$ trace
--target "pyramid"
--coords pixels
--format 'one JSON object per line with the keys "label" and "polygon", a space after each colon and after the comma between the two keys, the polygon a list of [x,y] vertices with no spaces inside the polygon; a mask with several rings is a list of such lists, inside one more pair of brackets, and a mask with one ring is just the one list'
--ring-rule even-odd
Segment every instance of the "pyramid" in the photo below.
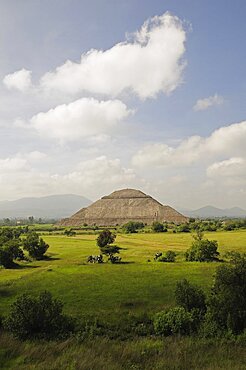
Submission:
{"label": "pyramid", "polygon": [[91,226],[95,225],[102,226],[113,226],[125,224],[129,221],[138,221],[148,225],[152,224],[154,221],[165,222],[183,223],[188,221],[188,218],[184,216],[171,207],[166,205],[163,205],[149,195],[147,195],[140,190],[130,189],[123,189],[115,191],[109,195],[103,197],[86,208],[83,208],[69,218],[60,221],[59,225],[66,226],[81,226],[85,224]]}

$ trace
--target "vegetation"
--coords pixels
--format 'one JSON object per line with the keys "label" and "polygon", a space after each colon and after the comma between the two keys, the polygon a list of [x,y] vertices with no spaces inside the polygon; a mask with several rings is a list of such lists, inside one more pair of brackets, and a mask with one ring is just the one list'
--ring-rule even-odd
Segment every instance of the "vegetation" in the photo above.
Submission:
{"label": "vegetation", "polygon": [[175,262],[176,254],[174,251],[170,250],[166,251],[165,255],[158,258],[157,261],[162,262]]}
{"label": "vegetation", "polygon": [[37,260],[39,260],[43,259],[45,254],[49,247],[50,246],[46,243],[44,241],[36,232],[31,232],[29,233],[28,233],[26,238],[24,239],[23,240],[23,246],[25,250],[27,250],[30,256],[31,257]]}
{"label": "vegetation", "polygon": [[193,318],[191,314],[182,307],[176,307],[167,311],[163,311],[156,314],[154,320],[154,324],[155,334],[162,335],[166,336],[178,334],[179,335],[189,335],[192,331]]}
{"label": "vegetation", "polygon": [[[98,235],[86,233],[82,234],[78,233],[74,238],[66,238],[62,229],[59,234],[41,236],[50,246],[47,255],[53,258],[48,259],[19,262],[20,268],[12,270],[0,269],[0,315],[7,317],[13,304],[19,296],[19,292],[28,293],[30,298],[34,298],[48,287],[53,297],[61,298],[64,303],[64,315],[74,316],[77,321],[74,334],[66,341],[51,343],[43,342],[20,342],[4,332],[0,335],[0,367],[16,369],[47,368],[72,368],[111,369],[147,368],[210,368],[239,369],[245,364],[244,333],[240,334],[243,329],[231,331],[230,318],[225,319],[230,325],[221,325],[222,317],[217,322],[214,316],[210,299],[213,295],[211,288],[216,269],[224,266],[233,269],[236,261],[245,250],[245,231],[217,231],[218,250],[225,260],[223,264],[216,262],[185,262],[184,254],[191,242],[191,233],[150,233],[118,234],[116,242],[122,247],[121,254],[129,263],[116,265],[106,264],[86,264],[88,255],[99,253],[95,242]],[[159,340],[154,334],[153,322],[158,312],[169,312],[170,308],[173,312],[168,315],[172,331],[179,333],[185,333],[186,337],[170,337]],[[176,263],[170,264],[152,263],[155,250],[164,250],[165,254],[169,249],[176,253]],[[200,319],[198,309],[204,306],[204,295],[206,295],[206,312]],[[203,239],[214,240],[214,232],[207,232]],[[177,281],[181,284],[179,296],[174,292]],[[215,303],[221,305],[221,296],[220,292]],[[213,335],[212,340],[201,336]],[[239,274],[243,277],[243,267]],[[183,278],[188,282],[182,285]],[[187,316],[189,325],[185,326]],[[40,333],[37,338],[45,337]],[[190,330],[193,336],[187,336]],[[237,288],[237,292],[244,290]],[[223,340],[219,339],[222,334]],[[237,294],[235,300],[239,299]],[[202,325],[197,324],[199,320]]]}
{"label": "vegetation", "polygon": [[167,228],[168,227],[164,226],[165,225],[161,223],[156,221],[157,222],[153,222],[152,227],[152,231],[155,232],[167,232]]}
{"label": "vegetation", "polygon": [[52,298],[52,296],[49,292],[45,291],[40,294],[38,298],[34,298],[25,294],[20,297],[14,302],[10,308],[10,313],[4,323],[4,327],[18,338],[21,339],[56,339],[66,337],[73,329],[73,323],[71,319],[62,313],[63,305],[61,301]]}
{"label": "vegetation", "polygon": [[214,240],[203,239],[203,233],[201,229],[197,229],[196,234],[193,234],[193,238],[194,240],[190,248],[186,251],[185,256],[186,260],[188,261],[209,262],[218,260],[219,253],[217,249],[218,249],[218,241]]}
{"label": "vegetation", "polygon": [[144,224],[141,222],[137,222],[129,221],[129,222],[123,225],[122,228],[125,233],[135,233],[139,230],[144,228]]}

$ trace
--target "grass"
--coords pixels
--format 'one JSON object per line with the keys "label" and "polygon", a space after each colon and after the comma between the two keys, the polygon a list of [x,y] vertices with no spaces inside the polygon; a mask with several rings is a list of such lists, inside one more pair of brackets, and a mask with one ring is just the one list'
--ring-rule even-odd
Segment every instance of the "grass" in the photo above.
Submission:
{"label": "grass", "polygon": [[[121,234],[117,236],[116,244],[123,248],[121,254],[123,264],[86,264],[87,255],[100,253],[95,242],[96,235],[78,235],[74,237],[67,237],[63,235],[43,235],[44,240],[50,245],[47,260],[25,263],[21,263],[19,268],[12,270],[0,269],[0,315],[6,315],[12,303],[19,294],[28,293],[35,295],[44,290],[51,291],[55,297],[64,301],[64,311],[83,320],[92,320],[96,318],[102,322],[113,325],[133,317],[140,317],[146,314],[150,317],[155,313],[174,304],[174,295],[175,285],[178,280],[185,278],[201,286],[208,291],[212,283],[215,270],[219,263],[197,263],[184,261],[184,253],[193,241],[190,234],[160,233],[162,234],[140,233],[138,234]],[[108,341],[104,338],[99,338],[92,342],[88,340],[79,344],[74,340],[58,343],[21,343],[3,333],[0,337],[0,368],[23,369],[161,369],[242,369],[246,367],[243,347],[217,343],[213,345],[208,341],[197,340],[193,338],[168,338],[162,341],[150,337],[142,339],[133,338],[122,342],[115,340]],[[221,255],[231,250],[246,253],[246,230],[239,231],[207,233],[205,237],[218,240]],[[160,251],[164,252],[170,249],[174,250],[178,255],[176,263],[159,263],[153,261],[154,254]]]}

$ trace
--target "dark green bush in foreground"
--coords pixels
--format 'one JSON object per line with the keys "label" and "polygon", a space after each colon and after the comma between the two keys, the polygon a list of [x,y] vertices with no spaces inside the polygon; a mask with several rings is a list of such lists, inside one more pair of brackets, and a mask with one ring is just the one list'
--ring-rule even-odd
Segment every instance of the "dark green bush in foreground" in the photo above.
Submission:
{"label": "dark green bush in foreground", "polygon": [[154,327],[156,334],[161,335],[168,336],[173,334],[186,335],[190,334],[194,330],[192,329],[193,323],[193,318],[191,313],[186,311],[183,307],[176,307],[167,311],[163,311],[156,314],[154,320]]}
{"label": "dark green bush in foreground", "polygon": [[66,337],[74,329],[74,325],[72,319],[62,313],[63,306],[62,302],[52,297],[51,293],[45,291],[41,293],[38,298],[35,298],[27,295],[23,295],[17,299],[15,303],[12,304],[9,315],[4,322],[4,327],[16,337],[23,340],[28,339],[57,339]]}

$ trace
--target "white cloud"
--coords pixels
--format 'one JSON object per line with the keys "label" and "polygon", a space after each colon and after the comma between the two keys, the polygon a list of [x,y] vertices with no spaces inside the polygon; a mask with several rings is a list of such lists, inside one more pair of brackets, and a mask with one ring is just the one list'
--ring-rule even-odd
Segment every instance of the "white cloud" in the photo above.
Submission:
{"label": "white cloud", "polygon": [[207,176],[211,178],[230,177],[243,177],[246,182],[246,160],[245,158],[237,157],[232,157],[232,158],[214,163],[207,168]]}
{"label": "white cloud", "polygon": [[[32,127],[36,129],[41,136],[57,139],[61,141],[72,141],[87,137],[106,134],[120,122],[128,116],[131,112],[127,108],[125,104],[118,100],[99,101],[93,98],[82,98],[69,104],[60,105],[46,112],[41,112],[31,118],[29,127]],[[17,121],[18,126],[29,126]]]}
{"label": "white cloud", "polygon": [[25,170],[28,168],[28,163],[26,159],[18,157],[10,157],[2,159],[0,159],[0,167],[1,175],[4,173],[13,172],[17,172]]}
{"label": "white cloud", "polygon": [[133,165],[139,167],[152,166],[177,167],[188,166],[202,160],[206,161],[215,157],[246,156],[246,149],[245,145],[246,139],[246,121],[237,123],[222,127],[216,130],[208,137],[192,136],[184,140],[176,147],[172,147],[162,143],[158,143],[146,145],[133,156]]}
{"label": "white cloud", "polygon": [[55,71],[46,73],[41,79],[40,86],[46,90],[53,90],[62,92],[64,94],[77,94],[83,91],[99,94],[103,94],[111,96],[116,96],[122,93],[126,89],[130,89],[142,99],[155,97],[157,93],[162,92],[168,94],[175,90],[182,81],[182,74],[185,64],[182,59],[185,51],[185,45],[186,34],[182,23],[177,17],[173,16],[168,12],[161,16],[156,16],[145,22],[140,31],[133,34],[132,41],[127,41],[120,43],[105,51],[97,50],[91,50],[85,54],[82,54],[80,62],[73,62],[69,60],[62,65],[57,67]]}
{"label": "white cloud", "polygon": [[224,101],[223,97],[216,94],[213,96],[212,96],[205,98],[197,100],[196,104],[193,106],[193,110],[196,111],[206,110],[211,107],[214,106],[222,105]]}
{"label": "white cloud", "polygon": [[23,68],[24,69],[22,69],[11,74],[6,75],[3,80],[4,85],[9,89],[15,89],[24,92],[28,91],[32,86],[31,76],[32,72]]}
{"label": "white cloud", "polygon": [[[110,159],[106,156],[102,156],[80,162],[69,172],[62,174],[40,171],[36,170],[30,166],[30,161],[22,159],[21,161],[18,154],[13,159],[7,158],[0,161],[0,167],[1,171],[0,178],[0,187],[2,199],[13,198],[28,196],[40,196],[50,194],[62,194],[67,193],[82,194],[92,198],[96,198],[112,191],[116,188],[127,187],[140,183],[132,169],[124,167],[119,159]],[[26,154],[27,158],[30,155]],[[6,182],[8,185],[6,188]]]}

